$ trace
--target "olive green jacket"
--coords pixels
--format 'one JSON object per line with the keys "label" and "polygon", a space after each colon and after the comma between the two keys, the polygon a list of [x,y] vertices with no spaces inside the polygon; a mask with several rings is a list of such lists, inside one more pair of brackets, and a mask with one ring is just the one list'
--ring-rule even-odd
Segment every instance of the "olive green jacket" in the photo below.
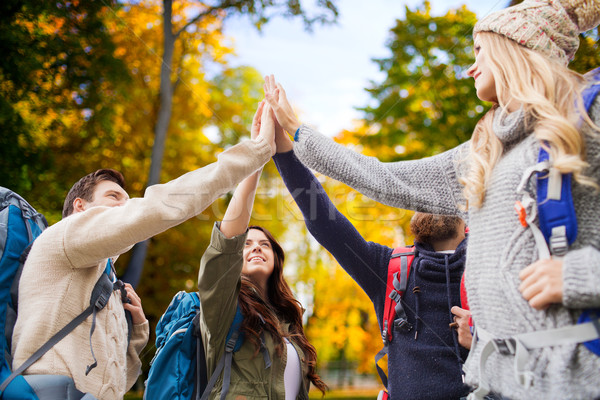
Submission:
{"label": "olive green jacket", "polygon": [[[246,233],[230,239],[226,238],[215,223],[211,237],[211,241],[201,260],[198,280],[199,294],[201,303],[200,312],[200,324],[207,362],[208,375],[211,375],[224,352],[227,334],[235,315],[241,283],[240,277],[243,264],[242,253],[246,238]],[[265,345],[271,360],[271,366],[265,369],[265,361],[261,353],[255,356],[255,346],[249,341],[245,341],[238,352],[233,355],[230,386],[226,399],[239,400],[269,399],[276,400],[285,400],[284,372],[287,361],[286,353],[279,357],[275,351],[275,345],[270,334],[265,332]],[[303,382],[296,400],[308,400],[309,381],[307,377],[308,367],[301,348],[290,338],[301,360]],[[222,374],[211,393],[209,399],[219,399],[222,386]],[[282,327],[287,330],[287,323]]]}

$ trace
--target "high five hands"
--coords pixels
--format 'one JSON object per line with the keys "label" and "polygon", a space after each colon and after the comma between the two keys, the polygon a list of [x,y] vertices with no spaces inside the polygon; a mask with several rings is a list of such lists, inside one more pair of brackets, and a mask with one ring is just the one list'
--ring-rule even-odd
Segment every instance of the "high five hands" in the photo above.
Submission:
{"label": "high five hands", "polygon": [[275,136],[276,132],[276,120],[274,119],[273,112],[270,106],[263,100],[260,102],[253,118],[251,129],[251,139],[256,139],[258,136],[262,136],[269,144],[271,148],[271,155],[274,155],[276,150]]}
{"label": "high five hands", "polygon": [[265,98],[269,105],[272,109],[275,117],[275,140],[278,153],[285,152],[292,150],[293,144],[288,135],[285,134],[284,130],[293,136],[300,125],[300,124],[290,104],[287,99],[285,91],[281,85],[276,82],[273,75],[269,75],[265,77],[264,89]]}

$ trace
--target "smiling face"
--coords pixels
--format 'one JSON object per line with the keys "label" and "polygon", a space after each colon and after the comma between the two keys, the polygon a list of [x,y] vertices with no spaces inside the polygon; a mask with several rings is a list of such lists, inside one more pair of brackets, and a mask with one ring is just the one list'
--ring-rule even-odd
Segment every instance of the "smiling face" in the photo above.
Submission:
{"label": "smiling face", "polygon": [[474,85],[477,92],[477,96],[480,100],[498,103],[498,98],[496,90],[496,84],[494,76],[491,72],[489,58],[490,57],[489,50],[482,46],[482,45],[479,35],[476,36],[474,41],[475,57],[476,59],[474,64],[468,69],[467,74],[475,79]]}
{"label": "smiling face", "polygon": [[250,278],[251,280],[264,289],[270,276],[273,272],[275,259],[273,248],[271,243],[263,231],[256,229],[249,229],[243,253],[243,264],[242,273]]}

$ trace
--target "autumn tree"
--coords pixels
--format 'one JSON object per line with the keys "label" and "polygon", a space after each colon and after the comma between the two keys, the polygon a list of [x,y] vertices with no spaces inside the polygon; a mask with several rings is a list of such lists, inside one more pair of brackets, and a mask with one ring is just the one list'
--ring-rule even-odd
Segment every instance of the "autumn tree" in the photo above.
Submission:
{"label": "autumn tree", "polygon": [[465,7],[448,11],[444,16],[431,16],[431,4],[427,1],[415,10],[406,9],[405,20],[398,20],[391,30],[387,45],[390,51],[389,57],[375,60],[386,76],[382,82],[373,84],[369,91],[373,98],[374,106],[364,108],[367,130],[359,143],[365,146],[378,148],[383,153],[381,158],[387,161],[418,158],[432,155],[453,147],[469,139],[475,124],[487,108],[477,99],[472,81],[465,72],[473,61],[472,32],[476,19],[476,15]]}
{"label": "autumn tree", "polygon": [[[112,113],[112,99],[105,95],[127,81],[126,68],[114,54],[114,46],[105,25],[105,18],[112,8],[118,8],[117,2],[73,1],[60,0],[49,2],[29,0],[8,0],[0,3],[0,120],[0,184],[9,187],[34,200],[34,204],[44,210],[60,210],[64,196],[62,182],[65,175],[67,179],[73,175],[64,169],[57,174],[49,172],[61,167],[57,161],[54,150],[57,146],[68,145],[70,154],[75,154],[100,131],[110,134],[110,120]],[[52,212],[49,219],[54,220],[59,216]],[[68,144],[63,142],[66,136],[72,137]],[[41,189],[37,192],[34,183]]]}
{"label": "autumn tree", "polygon": [[[163,175],[165,180],[173,179],[189,171],[212,163],[228,143],[218,135],[207,138],[208,127],[225,131],[233,119],[237,124],[239,137],[249,136],[249,129],[256,105],[262,96],[262,76],[252,67],[229,68],[226,57],[232,53],[223,37],[218,19],[207,19],[193,38],[184,36],[187,48],[176,46],[174,57],[179,61],[177,73],[179,82],[173,96],[172,122],[165,144]],[[159,107],[161,57],[159,51],[162,45],[160,6],[157,2],[148,1],[123,6],[107,24],[116,47],[115,54],[127,65],[131,81],[126,95],[116,101],[113,124],[118,127],[113,136],[114,142],[93,158],[95,167],[112,167],[120,170],[126,175],[128,192],[133,196],[142,196],[146,185],[154,137],[154,125]],[[144,300],[144,310],[153,327],[174,294],[180,290],[193,290],[196,286],[198,264],[209,240],[213,221],[222,218],[227,198],[218,200],[202,214],[151,239],[152,245],[149,249],[146,268],[137,291]],[[131,254],[124,254],[116,263],[118,274],[124,273]],[[144,353],[146,367],[153,354],[153,340]],[[185,12],[184,2],[178,2],[174,16]],[[220,100],[219,107],[215,103],[215,99]]]}
{"label": "autumn tree", "polygon": [[[309,30],[315,23],[330,22],[338,16],[334,0],[318,0],[316,12],[308,11],[300,0],[217,0],[189,3],[179,5],[171,0],[163,0],[162,30],[163,36],[158,109],[154,127],[154,140],[147,186],[159,183],[161,173],[165,142],[171,122],[173,106],[172,97],[181,80],[177,72],[182,59],[174,57],[177,44],[182,49],[190,48],[186,38],[193,40],[197,35],[202,33],[202,26],[208,20],[217,20],[220,24],[232,15],[241,14],[249,17],[258,29],[277,14],[288,18],[300,17]],[[149,241],[144,241],[134,247],[125,279],[135,285],[141,274]],[[185,10],[174,14],[174,6]],[[183,51],[179,56],[183,57],[187,54]]]}
{"label": "autumn tree", "polygon": [[[472,79],[467,76],[466,71],[474,63],[472,31],[476,21],[476,15],[465,7],[449,11],[443,16],[432,16],[430,3],[426,1],[414,11],[406,8],[406,19],[397,21],[388,41],[389,57],[375,60],[386,75],[382,82],[374,83],[369,90],[376,105],[364,108],[367,130],[359,134],[356,139],[362,145],[376,147],[380,158],[387,161],[419,158],[432,155],[451,148],[469,139],[477,122],[490,106],[477,98]],[[570,67],[582,73],[600,65],[600,55],[598,40],[598,29],[580,36],[580,48]]]}

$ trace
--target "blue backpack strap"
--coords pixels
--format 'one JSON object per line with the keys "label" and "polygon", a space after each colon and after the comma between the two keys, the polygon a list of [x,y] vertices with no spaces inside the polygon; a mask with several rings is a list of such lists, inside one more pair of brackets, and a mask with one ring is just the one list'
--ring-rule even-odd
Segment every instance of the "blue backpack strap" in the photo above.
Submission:
{"label": "blue backpack strap", "polygon": [[235,336],[236,339],[232,351],[235,352],[239,351],[244,340],[244,334],[240,331],[243,320],[243,316],[239,304],[238,304],[236,309],[236,313],[234,319],[230,328],[227,335],[227,342],[229,342],[231,338]]}
{"label": "blue backpack strap", "polygon": [[204,390],[208,385],[208,373],[206,363],[206,355],[203,343],[202,335],[200,334],[199,321],[200,314],[198,312],[193,321],[194,329],[196,340],[196,374],[194,384],[194,389],[192,398],[196,400],[200,398]]}
{"label": "blue backpack strap", "polygon": [[[226,345],[224,354],[219,360],[216,367],[211,376],[200,398],[202,400],[207,400],[216,382],[223,372],[223,381],[220,399],[224,400],[228,392],[230,383],[232,358],[233,358],[233,353],[238,351],[242,346],[244,339],[244,335],[240,330],[243,320],[243,316],[240,307],[238,303],[235,316],[226,338]],[[206,364],[206,360],[204,358],[204,365]],[[197,394],[199,396],[200,392],[199,390]]]}
{"label": "blue backpack strap", "polygon": [[582,95],[584,103],[584,107],[588,113],[595,99],[600,91],[600,67],[598,67],[583,75],[588,81],[592,82],[589,87],[585,89]]}
{"label": "blue backpack strap", "polygon": [[[577,234],[577,222],[571,189],[572,174],[561,174],[552,168],[549,172],[537,172],[537,199],[539,223],[542,232],[552,255],[562,256],[567,253],[568,247],[575,241]],[[548,161],[549,156],[546,150],[541,146],[538,157],[538,162]]]}
{"label": "blue backpack strap", "polygon": [[[537,198],[539,221],[540,227],[552,255],[563,256],[569,247],[575,240],[577,235],[577,221],[571,192],[572,174],[559,174],[552,171],[548,172],[537,172]],[[584,108],[589,111],[600,90],[600,67],[589,72],[584,76],[592,83],[583,91],[582,96]],[[550,160],[548,153],[541,145],[538,157],[538,163]]]}
{"label": "blue backpack strap", "polygon": [[[538,185],[537,192],[540,227],[552,254],[560,256],[565,254],[568,248],[574,241],[577,235],[577,221],[571,191],[572,174],[564,174],[558,178],[545,174],[538,173]],[[589,72],[584,76],[593,83],[583,91],[582,96],[585,109],[589,111],[600,91],[600,67]],[[592,321],[600,337],[600,325],[598,321],[600,314],[600,309],[589,309],[583,311],[577,323],[579,324]],[[552,180],[561,179],[560,198],[548,198],[548,191],[552,192]],[[600,356],[600,338],[583,343],[589,350]],[[539,161],[548,160],[548,153],[540,147]]]}

